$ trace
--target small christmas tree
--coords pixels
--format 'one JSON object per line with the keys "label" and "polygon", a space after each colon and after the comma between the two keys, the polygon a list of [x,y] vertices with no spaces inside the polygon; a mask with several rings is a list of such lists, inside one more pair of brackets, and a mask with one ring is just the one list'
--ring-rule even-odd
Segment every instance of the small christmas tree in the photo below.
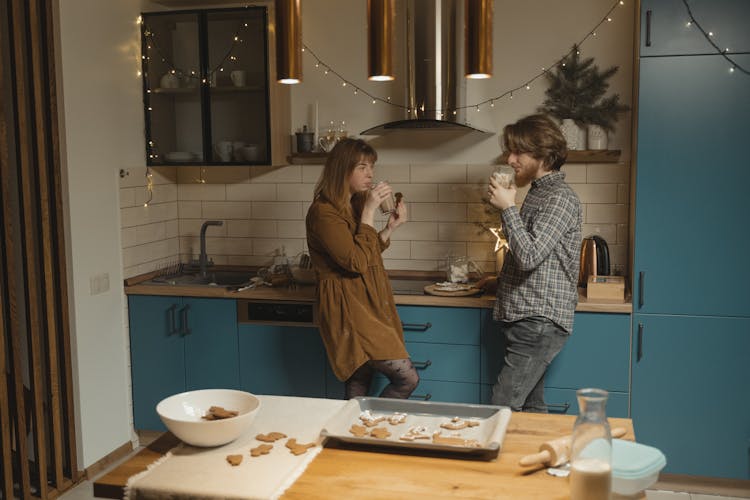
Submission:
{"label": "small christmas tree", "polygon": [[578,46],[574,45],[572,50],[553,70],[546,73],[547,79],[550,85],[546,92],[546,98],[538,110],[561,120],[568,118],[573,120],[580,126],[591,124],[600,126],[608,132],[614,131],[618,113],[628,110],[628,106],[620,104],[618,93],[604,98],[609,86],[608,80],[619,70],[617,65],[600,72],[593,58],[581,59]]}

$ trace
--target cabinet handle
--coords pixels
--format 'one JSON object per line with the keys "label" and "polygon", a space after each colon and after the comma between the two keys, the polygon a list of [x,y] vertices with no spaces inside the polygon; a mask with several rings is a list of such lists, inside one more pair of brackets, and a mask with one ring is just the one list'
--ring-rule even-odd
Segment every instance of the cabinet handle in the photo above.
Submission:
{"label": "cabinet handle", "polygon": [[415,369],[424,369],[428,367],[432,364],[431,360],[427,359],[429,360],[422,362],[415,362],[413,361],[412,363]]}
{"label": "cabinet handle", "polygon": [[422,332],[426,331],[432,327],[431,323],[427,322],[428,323],[420,324],[408,324],[402,323],[402,326],[405,331],[417,331]]}
{"label": "cabinet handle", "polygon": [[652,11],[647,9],[646,14],[646,35],[645,46],[647,47],[651,47],[651,23]]}
{"label": "cabinet handle", "polygon": [[[551,404],[547,404],[548,410],[551,414],[552,413],[566,414],[569,408],[570,408],[570,403],[568,402],[564,402],[566,403]],[[555,411],[550,411],[552,410],[557,410]]]}
{"label": "cabinet handle", "polygon": [[168,313],[168,326],[169,326],[168,330],[167,335],[170,336],[177,333],[176,328],[175,318],[176,304],[173,304],[167,309]]}
{"label": "cabinet handle", "polygon": [[637,337],[637,356],[636,358],[638,362],[642,359],[643,355],[643,332],[644,328],[642,323],[639,322],[638,326]]}
{"label": "cabinet handle", "polygon": [[645,284],[644,286],[645,278],[645,272],[639,272],[639,282],[638,303],[639,309],[643,307],[644,303],[644,290]]}
{"label": "cabinet handle", "polygon": [[191,331],[188,325],[188,313],[190,309],[190,305],[185,305],[180,311],[181,319],[181,323],[180,334],[184,336],[185,335],[190,335]]}
{"label": "cabinet handle", "polygon": [[431,392],[423,395],[417,394],[413,394],[408,398],[411,399],[418,399],[426,401],[431,400],[432,396]]}

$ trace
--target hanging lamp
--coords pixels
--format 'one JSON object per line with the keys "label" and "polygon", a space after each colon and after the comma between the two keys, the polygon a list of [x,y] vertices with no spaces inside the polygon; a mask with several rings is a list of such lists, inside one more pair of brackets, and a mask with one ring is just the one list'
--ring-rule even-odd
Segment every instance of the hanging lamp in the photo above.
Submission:
{"label": "hanging lamp", "polygon": [[302,81],[302,33],[300,0],[275,0],[276,59],[277,82],[284,84],[295,84]]}
{"label": "hanging lamp", "polygon": [[494,0],[465,0],[465,77],[472,79],[485,79],[492,77],[493,43],[493,8]]}
{"label": "hanging lamp", "polygon": [[394,80],[392,54],[394,15],[395,9],[394,4],[395,0],[368,0],[367,4],[368,48],[368,79],[372,81],[389,81]]}

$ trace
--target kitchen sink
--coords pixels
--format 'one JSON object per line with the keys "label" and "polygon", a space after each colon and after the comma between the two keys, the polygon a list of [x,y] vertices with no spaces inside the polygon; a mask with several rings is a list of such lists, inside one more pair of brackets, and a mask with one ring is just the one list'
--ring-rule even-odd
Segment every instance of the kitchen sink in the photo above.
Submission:
{"label": "kitchen sink", "polygon": [[147,281],[144,283],[159,285],[182,285],[221,286],[230,287],[244,285],[249,283],[254,273],[247,271],[208,271],[206,277],[202,277],[197,273],[182,273],[174,275],[157,277]]}

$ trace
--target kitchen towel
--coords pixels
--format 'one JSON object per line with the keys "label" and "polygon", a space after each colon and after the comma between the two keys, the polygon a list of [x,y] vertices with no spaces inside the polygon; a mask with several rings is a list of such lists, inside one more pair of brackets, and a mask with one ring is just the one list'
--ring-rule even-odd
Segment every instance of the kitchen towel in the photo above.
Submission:
{"label": "kitchen towel", "polygon": [[[231,443],[215,448],[196,448],[183,443],[174,448],[144,471],[130,478],[125,489],[125,499],[132,500],[170,499],[175,500],[198,499],[276,499],[293,484],[322,449],[319,435],[324,424],[344,406],[347,401],[339,400],[275,396],[260,396],[261,408],[249,431]],[[301,443],[315,442],[319,443],[302,455],[293,455],[285,445],[286,439],[276,441],[268,455],[251,458],[249,450],[262,444],[254,438],[258,433],[281,432]],[[243,460],[239,466],[232,466],[226,462],[226,456],[232,454],[242,454]]]}

